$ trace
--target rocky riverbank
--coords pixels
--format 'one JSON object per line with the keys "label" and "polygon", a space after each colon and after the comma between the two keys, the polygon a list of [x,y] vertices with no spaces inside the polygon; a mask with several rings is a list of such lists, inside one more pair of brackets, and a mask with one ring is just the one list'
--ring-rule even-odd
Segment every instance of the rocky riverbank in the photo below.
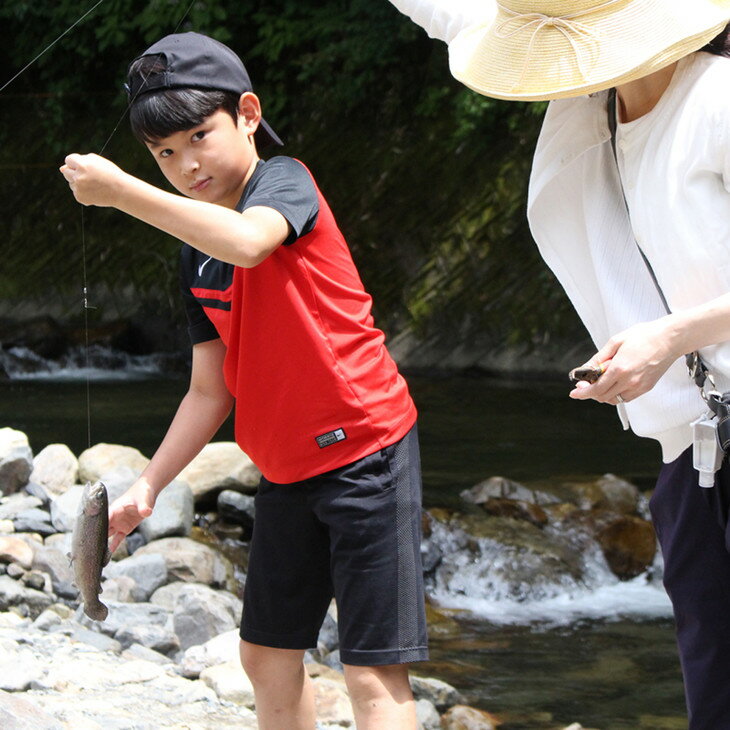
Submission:
{"label": "rocky riverbank", "polygon": [[[139,451],[124,446],[99,444],[76,456],[59,443],[33,455],[24,433],[0,427],[0,726],[4,728],[185,728],[256,727],[252,690],[238,662],[236,629],[239,619],[258,470],[234,443],[211,443],[162,495],[153,514],[128,540],[104,571],[102,600],[111,608],[108,620],[93,623],[81,613],[68,559],[70,536],[84,481],[103,480],[112,501],[129,487],[148,461]],[[654,539],[650,524],[642,517],[642,501],[634,486],[609,476],[595,483],[566,485],[543,492],[495,477],[464,493],[464,511],[432,510],[424,515],[424,553],[431,631],[459,632],[458,623],[436,607],[440,597],[458,596],[468,583],[485,586],[490,595],[518,599],[550,594],[552,587],[586,583],[585,556],[591,554],[619,577],[632,578],[653,562]],[[337,652],[336,610],[333,605],[306,666],[314,679],[321,728],[354,726]],[[456,689],[434,678],[413,677],[422,729],[488,730],[499,725],[499,717],[467,705]]]}

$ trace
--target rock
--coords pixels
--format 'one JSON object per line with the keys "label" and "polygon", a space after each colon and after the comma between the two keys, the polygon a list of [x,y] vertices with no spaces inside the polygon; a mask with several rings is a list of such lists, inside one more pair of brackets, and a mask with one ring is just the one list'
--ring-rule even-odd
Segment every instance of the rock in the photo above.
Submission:
{"label": "rock", "polygon": [[155,663],[161,665],[167,665],[171,663],[170,658],[159,652],[142,645],[134,643],[128,647],[122,652],[122,656],[126,659],[138,659]]}
{"label": "rock", "polygon": [[558,497],[550,493],[528,488],[523,485],[500,476],[494,476],[460,493],[463,500],[472,504],[481,504],[493,498],[517,500],[537,505],[545,505],[560,502]]}
{"label": "rock", "polygon": [[441,718],[436,708],[433,703],[425,699],[420,699],[416,701],[416,714],[421,730],[441,730]]}
{"label": "rock", "polygon": [[246,493],[255,493],[261,474],[254,464],[235,442],[214,442],[206,445],[190,464],[179,474],[177,478],[190,484],[196,503],[210,492],[230,489]]}
{"label": "rock", "polygon": [[209,547],[184,537],[172,537],[159,540],[138,549],[135,555],[161,554],[165,559],[169,576],[180,581],[205,584],[217,588],[226,586],[229,578],[233,573],[233,568],[230,562],[216,551]]}
{"label": "rock", "polygon": [[42,506],[42,501],[34,496],[20,492],[4,497],[0,498],[0,519],[8,519],[12,521],[20,512]]}
{"label": "rock", "polygon": [[11,495],[27,484],[32,470],[33,455],[26,435],[22,432],[8,427],[0,428],[0,495]]}
{"label": "rock", "polygon": [[44,510],[36,508],[19,512],[13,520],[14,528],[16,532],[32,532],[37,533],[43,536],[48,536],[56,533],[57,529],[51,524],[51,517],[49,513]]}
{"label": "rock", "polygon": [[346,688],[342,681],[338,682],[327,678],[315,678],[313,683],[317,716],[320,722],[325,722],[344,727],[354,727],[354,715]]}
{"label": "rock", "polygon": [[68,447],[63,444],[50,444],[40,451],[33,460],[33,469],[29,480],[42,486],[52,495],[60,495],[77,482],[79,473],[79,462]]}
{"label": "rock", "polygon": [[137,602],[137,596],[142,594],[134,579],[128,576],[121,575],[115,578],[108,578],[103,584],[103,591],[105,600],[129,603],[133,603]]}
{"label": "rock", "polygon": [[573,496],[572,500],[581,510],[594,510],[598,509],[614,511],[625,514],[631,514],[637,512],[640,494],[636,486],[611,474],[606,474],[595,482],[583,483],[569,483],[565,485],[571,492]]}
{"label": "rock", "polygon": [[88,481],[94,482],[100,479],[106,474],[111,472],[120,467],[127,467],[139,474],[150,461],[136,449],[126,446],[113,444],[99,443],[83,452],[79,457],[79,480],[82,484]]}
{"label": "rock", "polygon": [[205,585],[187,584],[179,593],[176,600],[173,616],[174,631],[180,639],[181,648],[186,649],[197,644],[203,644],[218,635],[234,628],[239,624],[242,607],[241,602],[234,596],[221,591],[215,591]]}
{"label": "rock", "polygon": [[49,575],[36,570],[31,570],[24,575],[21,580],[26,587],[41,591],[48,593],[52,592],[52,583]]}
{"label": "rock", "polygon": [[218,515],[221,519],[241,526],[250,531],[253,526],[255,511],[254,503],[255,499],[253,496],[244,494],[233,490],[224,490],[218,495],[217,504]]}
{"label": "rock", "polygon": [[6,575],[0,576],[0,611],[6,611],[12,607],[25,608],[30,616],[34,618],[38,616],[47,608],[52,604],[54,599],[49,595],[43,592],[24,587],[16,581]]}
{"label": "rock", "polygon": [[641,518],[630,515],[620,515],[597,530],[596,538],[613,573],[622,580],[627,580],[635,577],[646,571],[653,563],[656,552],[656,535],[652,524]]}
{"label": "rock", "polygon": [[33,564],[34,550],[25,540],[17,537],[10,537],[0,536],[0,562],[5,563],[17,563],[26,570],[30,570]]}
{"label": "rock", "polygon": [[83,643],[94,647],[100,651],[117,654],[121,653],[122,647],[120,642],[102,633],[79,626],[75,626],[70,637],[75,641]]}
{"label": "rock", "polygon": [[336,603],[332,600],[319,632],[317,643],[317,647],[323,655],[333,651],[339,647],[339,641]]}
{"label": "rock", "polygon": [[455,688],[444,681],[433,678],[425,678],[412,675],[410,678],[410,684],[415,700],[424,699],[430,701],[436,708],[442,711],[451,706],[463,702],[463,698]]}
{"label": "rock", "polygon": [[14,532],[14,526],[11,520],[4,519],[0,519],[0,534],[10,534]]}
{"label": "rock", "polygon": [[34,627],[42,631],[48,631],[55,627],[60,626],[64,621],[58,613],[49,608],[43,611],[36,619],[33,623]]}
{"label": "rock", "polygon": [[142,554],[138,552],[133,556],[117,562],[110,562],[103,570],[103,577],[114,578],[127,577],[132,579],[135,585],[131,592],[135,602],[147,602],[152,594],[159,588],[168,582],[168,572],[164,557],[160,554]]}
{"label": "rock", "polygon": [[220,699],[253,708],[255,702],[253,686],[244,672],[239,662],[227,662],[203,670],[200,675],[200,680],[213,689]]}
{"label": "rock", "polygon": [[10,577],[14,579],[19,580],[24,574],[26,572],[23,567],[16,563],[10,563],[6,569],[6,574]]}
{"label": "rock", "polygon": [[175,536],[186,536],[190,534],[194,515],[194,503],[193,494],[187,483],[180,481],[173,481],[158,496],[152,515],[141,523],[138,529],[147,543],[166,537]]}
{"label": "rock", "polygon": [[0,727],[9,730],[63,730],[63,726],[50,715],[39,708],[26,698],[0,690]]}
{"label": "rock", "polygon": [[491,498],[480,504],[487,514],[503,517],[508,517],[514,519],[527,521],[538,527],[544,527],[548,522],[548,517],[545,511],[539,505],[529,502],[518,500],[498,498]]}
{"label": "rock", "polygon": [[50,509],[51,496],[44,486],[41,485],[31,479],[25,486],[23,490],[24,493],[39,500],[39,506],[46,510]]}
{"label": "rock", "polygon": [[72,583],[74,579],[73,569],[68,554],[56,548],[45,545],[37,548],[33,557],[32,568],[41,571],[50,575],[52,583],[54,587],[61,583]]}
{"label": "rock", "polygon": [[81,485],[75,485],[66,490],[65,492],[52,500],[50,507],[50,511],[51,521],[55,529],[59,532],[71,532],[77,516],[84,487]]}
{"label": "rock", "polygon": [[239,646],[240,642],[238,628],[221,634],[200,645],[192,646],[185,651],[183,657],[179,663],[179,670],[182,675],[189,678],[197,678],[204,669],[221,664],[240,664]]}
{"label": "rock", "polygon": [[133,645],[137,644],[167,656],[172,656],[180,650],[180,642],[175,633],[164,626],[156,625],[124,626],[115,633],[114,637],[120,644],[122,648],[127,648]]}
{"label": "rock", "polygon": [[499,723],[493,715],[475,708],[463,705],[456,705],[448,710],[443,716],[441,721],[443,730],[496,730]]}
{"label": "rock", "polygon": [[75,617],[77,621],[86,627],[92,627],[113,638],[120,629],[125,627],[151,625],[165,626],[170,618],[170,613],[161,607],[148,603],[128,603],[109,601],[102,596],[109,609],[109,614],[103,622],[96,622],[86,616],[79,607]]}

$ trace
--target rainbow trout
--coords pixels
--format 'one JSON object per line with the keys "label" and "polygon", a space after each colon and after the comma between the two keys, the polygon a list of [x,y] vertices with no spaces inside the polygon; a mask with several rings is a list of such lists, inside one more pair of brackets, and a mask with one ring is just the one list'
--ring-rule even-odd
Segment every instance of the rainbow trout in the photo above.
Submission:
{"label": "rainbow trout", "polygon": [[99,599],[99,595],[102,591],[101,584],[101,570],[109,561],[111,556],[108,547],[108,498],[105,484],[98,482],[92,486],[88,481],[83,492],[77,517],[72,534],[72,551],[70,556],[74,571],[76,585],[82,596],[86,615],[95,620],[102,621],[108,616],[108,608]]}

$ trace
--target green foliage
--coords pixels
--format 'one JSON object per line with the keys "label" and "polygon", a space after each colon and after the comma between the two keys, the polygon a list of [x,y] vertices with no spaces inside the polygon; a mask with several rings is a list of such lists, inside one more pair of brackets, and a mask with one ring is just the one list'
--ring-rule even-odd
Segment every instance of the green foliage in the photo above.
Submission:
{"label": "green foliage", "polygon": [[[126,97],[120,88],[129,62],[156,39],[175,30],[198,30],[228,43],[243,56],[268,119],[288,144],[283,152],[306,161],[333,207],[376,305],[377,320],[391,332],[410,329],[423,340],[449,345],[485,335],[495,343],[541,343],[547,335],[569,337],[578,332],[577,319],[537,254],[526,226],[524,207],[531,155],[545,105],[508,103],[479,96],[457,83],[449,74],[445,46],[430,39],[384,0],[270,0],[266,2],[189,0],[105,0],[0,94],[0,168],[4,173],[3,217],[8,223],[0,281],[0,306],[7,311],[16,299],[33,300],[36,307],[78,313],[83,264],[81,213],[57,170],[67,152],[102,151],[127,170],[156,184],[165,185],[145,150],[130,137],[125,119]],[[91,209],[84,212],[83,240],[91,292],[111,291],[112,310],[95,313],[108,317],[144,306],[178,315],[176,242],[115,211]],[[0,25],[5,31],[0,53],[0,68],[19,70],[93,6],[95,0],[18,0],[0,5]]]}

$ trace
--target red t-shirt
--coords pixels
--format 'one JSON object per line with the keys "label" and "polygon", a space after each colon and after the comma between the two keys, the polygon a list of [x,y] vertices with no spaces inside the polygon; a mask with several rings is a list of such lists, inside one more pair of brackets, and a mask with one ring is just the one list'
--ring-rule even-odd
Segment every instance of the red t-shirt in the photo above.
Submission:
{"label": "red t-shirt", "polygon": [[255,267],[247,269],[220,262],[184,244],[182,255],[182,279],[192,343],[221,337],[227,348],[224,369],[225,382],[236,400],[235,432],[237,442],[271,482],[291,483],[343,466],[402,439],[415,422],[416,411],[406,383],[384,345],[384,334],[373,325],[370,296],[365,292],[347,245],[328,206],[305,167],[291,158],[279,157],[259,163],[237,207],[241,211],[258,204],[278,209],[292,226],[291,238]]}

